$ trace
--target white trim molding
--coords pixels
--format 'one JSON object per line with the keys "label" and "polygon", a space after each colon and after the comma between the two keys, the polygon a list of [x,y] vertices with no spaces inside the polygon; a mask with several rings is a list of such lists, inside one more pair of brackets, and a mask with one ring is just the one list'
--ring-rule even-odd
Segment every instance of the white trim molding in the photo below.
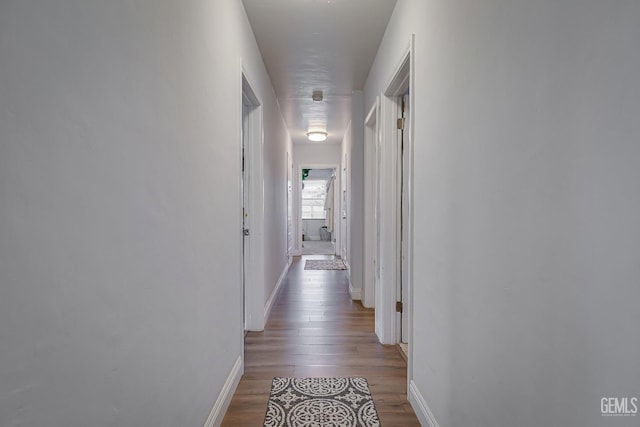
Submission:
{"label": "white trim molding", "polygon": [[[380,133],[380,97],[378,96],[365,119],[364,126],[365,131],[364,138],[364,234],[362,302],[364,307],[371,308],[375,307],[376,284],[378,279],[377,270],[378,242],[376,216],[378,201],[378,156]],[[378,312],[377,316],[382,315]]]}
{"label": "white trim molding", "polygon": [[383,328],[377,318],[375,321],[375,326],[374,330],[377,336],[379,337],[383,336]]}
{"label": "white trim molding", "polygon": [[[264,212],[263,127],[263,116],[262,101],[257,95],[248,72],[241,63],[240,106],[242,119],[238,126],[242,141],[238,144],[238,163],[242,162],[242,149],[245,144],[245,170],[247,181],[245,187],[248,201],[247,214],[245,227],[250,230],[249,236],[244,237],[240,231],[242,227],[242,214],[244,201],[240,201],[239,211],[240,225],[238,234],[241,241],[241,258],[243,262],[240,273],[244,273],[244,330],[259,331],[263,329],[263,315],[265,296],[264,261]],[[248,109],[246,129],[242,112],[243,104]],[[241,174],[238,184],[240,188],[242,178]]]}
{"label": "white trim molding", "polygon": [[237,359],[214,405],[203,427],[217,427],[221,425],[226,412],[243,374],[244,368],[243,359],[240,354]]}
{"label": "white trim molding", "polygon": [[349,283],[349,291],[352,300],[361,300],[362,296],[362,289],[360,288],[354,288],[352,284],[353,283]]}
{"label": "white trim molding", "polygon": [[288,256],[288,260],[276,284],[276,285],[267,302],[264,309],[264,316],[263,325],[266,325],[275,301],[281,289],[285,277],[289,270],[290,266],[292,262],[292,258]]}
{"label": "white trim molding", "polygon": [[414,381],[410,380],[408,399],[416,414],[421,424],[421,425],[431,427],[440,427],[435,417],[426,402]]}
{"label": "white trim molding", "polygon": [[[401,317],[396,311],[396,303],[399,299],[401,292],[399,288],[402,265],[399,259],[402,237],[400,233],[399,187],[400,179],[399,173],[401,160],[398,149],[399,133],[397,126],[397,121],[401,107],[399,97],[408,91],[411,99],[413,95],[412,84],[412,68],[414,53],[414,35],[410,40],[391,76],[385,90],[380,96],[380,117],[379,130],[380,134],[379,167],[378,171],[380,210],[377,220],[379,224],[379,244],[380,252],[377,259],[380,277],[375,296],[375,307],[381,329],[377,333],[381,344],[398,344],[401,340]],[[411,118],[415,114],[412,101],[409,113]],[[411,332],[411,313],[409,311],[409,335]],[[408,365],[408,373],[411,372],[412,362],[410,358]],[[409,294],[411,294],[411,284],[408,283]],[[408,249],[412,247],[409,236]],[[413,121],[410,117],[409,122],[410,126]]]}

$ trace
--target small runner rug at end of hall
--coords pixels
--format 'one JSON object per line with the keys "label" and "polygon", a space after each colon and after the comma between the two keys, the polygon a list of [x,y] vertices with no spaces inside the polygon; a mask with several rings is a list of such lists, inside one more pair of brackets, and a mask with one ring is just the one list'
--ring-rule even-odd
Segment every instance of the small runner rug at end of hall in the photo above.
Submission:
{"label": "small runner rug at end of hall", "polygon": [[329,259],[327,260],[306,260],[304,269],[307,270],[347,270],[343,260],[339,259]]}
{"label": "small runner rug at end of hall", "polygon": [[264,427],[301,427],[305,426],[328,427],[380,427],[380,422],[367,382],[366,378],[297,378],[277,377],[273,379],[265,418]]}

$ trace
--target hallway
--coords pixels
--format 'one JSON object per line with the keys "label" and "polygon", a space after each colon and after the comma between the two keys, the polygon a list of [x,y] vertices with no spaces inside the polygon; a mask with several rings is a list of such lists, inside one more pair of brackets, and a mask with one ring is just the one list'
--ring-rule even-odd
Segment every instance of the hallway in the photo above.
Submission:
{"label": "hallway", "polygon": [[[40,427],[202,427],[233,426],[262,425],[272,376],[363,376],[368,379],[383,426],[476,427],[638,427],[640,390],[640,190],[640,1],[554,0],[504,2],[496,0],[265,0],[115,1],[7,0],[0,3],[0,426]],[[304,271],[302,196],[303,169],[335,169],[332,241],[349,271]],[[408,369],[394,345],[400,328],[410,344]],[[397,328],[400,308],[406,327]]]}
{"label": "hallway", "polygon": [[359,301],[352,301],[349,296],[347,271],[316,271],[304,270],[304,262],[308,259],[332,258],[315,256],[305,256],[294,259],[264,332],[248,332],[245,341],[245,371],[224,419],[223,426],[262,426],[272,378],[276,376],[304,377],[341,376],[362,376],[367,378],[382,425],[391,426],[420,426],[418,421],[406,397],[406,365],[395,346],[384,346],[379,343],[374,333],[374,311],[363,308]]}

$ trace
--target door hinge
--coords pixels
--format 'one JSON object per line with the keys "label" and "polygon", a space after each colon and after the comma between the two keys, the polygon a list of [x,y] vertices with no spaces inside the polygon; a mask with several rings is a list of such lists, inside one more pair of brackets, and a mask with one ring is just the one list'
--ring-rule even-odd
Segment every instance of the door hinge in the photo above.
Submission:
{"label": "door hinge", "polygon": [[403,311],[403,303],[401,301],[397,301],[396,304],[396,312],[398,313],[402,313]]}
{"label": "door hinge", "polygon": [[405,124],[405,118],[403,117],[397,119],[397,129],[400,130],[404,130]]}
{"label": "door hinge", "polygon": [[250,233],[249,229],[245,228],[243,228],[243,235],[245,236],[249,236],[250,234]]}

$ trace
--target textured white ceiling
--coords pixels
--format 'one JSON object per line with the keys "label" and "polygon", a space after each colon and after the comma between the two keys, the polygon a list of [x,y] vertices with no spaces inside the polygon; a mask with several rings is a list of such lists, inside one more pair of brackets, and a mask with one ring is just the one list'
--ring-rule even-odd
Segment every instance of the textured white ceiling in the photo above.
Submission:
{"label": "textured white ceiling", "polygon": [[[329,133],[328,143],[340,144],[350,119],[351,111],[351,94],[353,90],[362,90],[367,76],[395,4],[397,0],[243,0],[244,5],[294,143],[308,143],[305,133],[311,130],[323,130]],[[311,98],[313,90],[323,90],[324,102],[314,102]]]}

